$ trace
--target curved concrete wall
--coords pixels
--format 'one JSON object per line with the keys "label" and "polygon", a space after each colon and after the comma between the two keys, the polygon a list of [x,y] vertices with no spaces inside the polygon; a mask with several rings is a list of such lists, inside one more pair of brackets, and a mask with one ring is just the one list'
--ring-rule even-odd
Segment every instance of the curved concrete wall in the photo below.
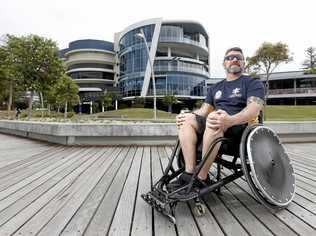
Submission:
{"label": "curved concrete wall", "polygon": [[[173,145],[177,135],[177,130],[174,123],[147,123],[103,124],[60,123],[11,121],[0,120],[0,132],[42,140],[67,145],[154,145],[159,144],[168,145]],[[268,122],[264,124],[277,132],[283,142],[316,142],[316,122]]]}

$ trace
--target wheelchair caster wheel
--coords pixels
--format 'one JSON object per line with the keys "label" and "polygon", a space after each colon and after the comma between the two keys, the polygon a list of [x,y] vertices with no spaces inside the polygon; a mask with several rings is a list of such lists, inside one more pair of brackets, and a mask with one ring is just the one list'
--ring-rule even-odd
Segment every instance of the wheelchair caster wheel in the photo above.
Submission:
{"label": "wheelchair caster wheel", "polygon": [[200,203],[196,203],[193,210],[194,210],[195,215],[198,216],[203,216],[206,212],[206,210],[204,204]]}

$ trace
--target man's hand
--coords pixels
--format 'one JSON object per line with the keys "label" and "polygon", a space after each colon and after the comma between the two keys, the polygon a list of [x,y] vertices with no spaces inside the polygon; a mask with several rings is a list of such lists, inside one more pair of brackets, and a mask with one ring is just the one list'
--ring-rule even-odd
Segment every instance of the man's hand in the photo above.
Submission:
{"label": "man's hand", "polygon": [[178,129],[180,129],[182,125],[183,125],[186,120],[188,116],[192,116],[194,114],[190,113],[181,113],[177,115],[176,118],[176,124]]}
{"label": "man's hand", "polygon": [[222,110],[218,110],[213,112],[208,115],[206,123],[207,127],[213,129],[217,130],[217,129],[221,130],[225,132],[227,129],[233,125],[233,121],[232,116],[229,115],[226,111]]}

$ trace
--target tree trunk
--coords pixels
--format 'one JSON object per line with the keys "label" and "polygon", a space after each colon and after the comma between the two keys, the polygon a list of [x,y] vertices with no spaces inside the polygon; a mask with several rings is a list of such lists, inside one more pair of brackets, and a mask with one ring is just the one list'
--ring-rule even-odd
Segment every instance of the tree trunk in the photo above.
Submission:
{"label": "tree trunk", "polygon": [[168,104],[168,112],[172,113],[172,104]]}
{"label": "tree trunk", "polygon": [[50,109],[51,105],[49,104],[47,104],[48,110],[48,114],[50,118],[51,115],[51,107]]}
{"label": "tree trunk", "polygon": [[40,94],[41,104],[41,118],[45,117],[44,116],[44,112],[43,108],[44,110],[44,105],[43,96],[42,92],[38,93]]}
{"label": "tree trunk", "polygon": [[9,89],[9,98],[8,105],[7,110],[8,108],[8,115],[9,113],[10,112],[12,108],[13,94],[13,82],[14,81],[10,80]]}
{"label": "tree trunk", "polygon": [[266,121],[266,109],[267,103],[269,92],[269,78],[270,74],[268,72],[266,75],[265,93],[264,100],[264,107],[263,116],[263,120]]}
{"label": "tree trunk", "polygon": [[28,119],[31,119],[32,113],[32,107],[33,95],[33,91],[30,91],[30,94],[28,102]]}
{"label": "tree trunk", "polygon": [[60,105],[58,105],[57,109],[57,113],[61,112],[60,111]]}
{"label": "tree trunk", "polygon": [[67,113],[68,103],[66,100],[65,105],[64,118],[65,119],[67,119]]}

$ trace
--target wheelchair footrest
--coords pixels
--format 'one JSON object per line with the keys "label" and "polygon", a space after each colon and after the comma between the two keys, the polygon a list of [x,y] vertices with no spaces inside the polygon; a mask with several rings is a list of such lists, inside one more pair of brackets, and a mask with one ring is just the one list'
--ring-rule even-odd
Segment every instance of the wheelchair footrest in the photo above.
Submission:
{"label": "wheelchair footrest", "polygon": [[165,196],[158,191],[153,190],[145,194],[142,194],[141,196],[146,203],[147,203],[160,213],[167,217],[173,224],[176,224],[176,220],[174,214],[176,203],[168,200]]}

